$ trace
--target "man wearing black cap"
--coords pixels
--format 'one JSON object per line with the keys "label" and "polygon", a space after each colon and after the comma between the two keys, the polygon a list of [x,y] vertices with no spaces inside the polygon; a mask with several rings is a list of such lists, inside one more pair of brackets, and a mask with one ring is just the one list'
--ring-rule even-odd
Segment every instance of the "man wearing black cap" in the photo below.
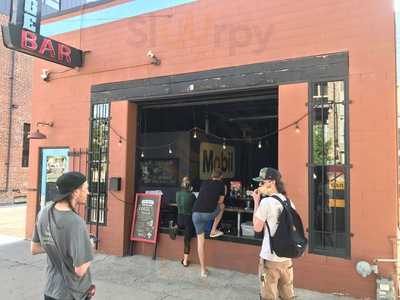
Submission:
{"label": "man wearing black cap", "polygon": [[88,189],[86,178],[83,174],[76,172],[69,172],[60,176],[56,182],[58,193],[53,202],[48,205],[40,211],[34,230],[31,246],[31,252],[33,255],[46,252],[47,256],[47,281],[44,293],[44,299],[51,300],[55,299],[64,300],[73,300],[90,299],[94,294],[94,286],[92,285],[91,276],[89,269],[90,263],[93,259],[92,247],[85,223],[82,219],[76,212],[77,205],[85,202],[88,194]]}
{"label": "man wearing black cap", "polygon": [[[292,259],[278,256],[271,250],[268,230],[264,235],[259,264],[260,299],[265,300],[270,300],[281,299],[285,300],[294,299],[293,274],[293,270]],[[281,203],[272,196],[278,197],[283,201],[287,201],[285,189],[281,174],[278,170],[271,168],[262,168],[258,177],[252,179],[260,184],[259,188],[253,192],[254,206],[253,225],[255,232],[261,232],[266,226],[267,221],[273,237],[278,227],[278,219],[283,209]],[[292,207],[295,208],[292,202]]]}

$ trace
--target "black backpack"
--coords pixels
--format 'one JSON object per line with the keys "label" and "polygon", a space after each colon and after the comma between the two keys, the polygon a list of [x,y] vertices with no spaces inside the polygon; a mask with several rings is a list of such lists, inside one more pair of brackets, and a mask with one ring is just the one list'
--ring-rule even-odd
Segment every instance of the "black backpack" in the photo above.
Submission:
{"label": "black backpack", "polygon": [[308,242],[304,234],[304,228],[300,217],[296,210],[291,206],[289,198],[287,201],[282,201],[278,196],[275,195],[271,196],[282,204],[283,209],[281,214],[278,219],[278,227],[273,237],[271,237],[270,229],[267,221],[266,221],[270,242],[271,253],[275,252],[276,255],[280,257],[295,258],[302,256],[302,255],[306,249]]}

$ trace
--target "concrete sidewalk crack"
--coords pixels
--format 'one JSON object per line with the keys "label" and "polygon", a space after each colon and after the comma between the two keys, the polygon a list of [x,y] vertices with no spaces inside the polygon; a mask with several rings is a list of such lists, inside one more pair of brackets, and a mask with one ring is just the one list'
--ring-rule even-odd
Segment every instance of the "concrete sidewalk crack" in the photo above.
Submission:
{"label": "concrete sidewalk crack", "polygon": [[158,300],[163,300],[169,297],[173,297],[173,295],[167,294],[165,295],[164,295]]}

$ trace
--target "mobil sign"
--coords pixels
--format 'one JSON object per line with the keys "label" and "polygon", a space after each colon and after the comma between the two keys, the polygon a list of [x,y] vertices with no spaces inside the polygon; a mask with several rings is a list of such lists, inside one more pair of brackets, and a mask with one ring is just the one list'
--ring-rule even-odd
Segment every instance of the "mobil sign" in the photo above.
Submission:
{"label": "mobil sign", "polygon": [[220,144],[206,143],[200,143],[200,179],[203,180],[209,179],[214,169],[218,168],[222,170],[225,178],[233,178],[235,175],[235,148],[231,146],[226,145],[224,150],[224,146]]}

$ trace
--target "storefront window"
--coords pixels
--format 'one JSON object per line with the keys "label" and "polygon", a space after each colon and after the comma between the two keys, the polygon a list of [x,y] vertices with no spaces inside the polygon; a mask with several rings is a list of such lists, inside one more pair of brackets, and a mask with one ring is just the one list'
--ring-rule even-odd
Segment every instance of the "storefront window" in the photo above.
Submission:
{"label": "storefront window", "polygon": [[346,114],[345,87],[344,81],[336,81],[334,82],[325,82],[314,84],[312,88],[312,100],[310,104],[311,140],[311,162],[310,166],[311,198],[312,203],[310,217],[310,252],[333,256],[348,257],[350,252],[349,246],[348,197],[347,179],[348,170],[346,152]]}
{"label": "storefront window", "polygon": [[23,126],[23,132],[22,157],[22,167],[26,167],[25,168],[29,166],[29,151],[30,145],[28,137],[29,134],[31,129],[31,125],[28,123],[24,123]]}
{"label": "storefront window", "polygon": [[103,104],[94,104],[92,110],[90,156],[89,165],[89,193],[87,217],[88,222],[103,224],[105,224],[106,220],[107,181],[108,169],[109,124],[109,103]]}

